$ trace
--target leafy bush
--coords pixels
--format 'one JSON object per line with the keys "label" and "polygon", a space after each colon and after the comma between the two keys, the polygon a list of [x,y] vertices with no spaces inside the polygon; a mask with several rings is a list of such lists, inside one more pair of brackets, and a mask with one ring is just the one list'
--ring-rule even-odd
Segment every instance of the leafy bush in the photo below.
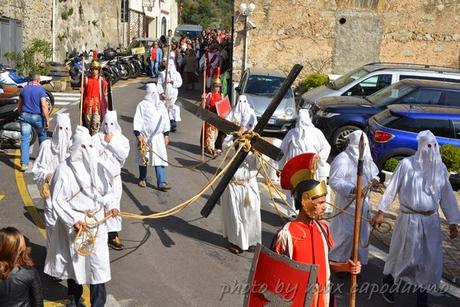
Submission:
{"label": "leafy bush", "polygon": [[460,148],[450,144],[446,144],[442,146],[441,145],[440,151],[442,160],[445,165],[450,172],[455,172],[460,174]]}
{"label": "leafy bush", "polygon": [[399,164],[399,160],[395,158],[391,158],[387,160],[384,165],[383,170],[390,172],[394,172],[398,164]]}
{"label": "leafy bush", "polygon": [[319,73],[313,73],[309,75],[301,82],[300,87],[300,89],[299,87],[300,92],[305,92],[312,88],[314,88],[320,86],[329,82],[329,78],[327,75]]}
{"label": "leafy bush", "polygon": [[22,52],[18,53],[10,52],[5,53],[4,56],[10,61],[14,61],[19,74],[26,75],[33,71],[39,73],[43,75],[47,75],[50,69],[50,65],[48,63],[52,57],[52,48],[51,43],[43,40],[38,39],[34,39],[29,47],[25,48]]}

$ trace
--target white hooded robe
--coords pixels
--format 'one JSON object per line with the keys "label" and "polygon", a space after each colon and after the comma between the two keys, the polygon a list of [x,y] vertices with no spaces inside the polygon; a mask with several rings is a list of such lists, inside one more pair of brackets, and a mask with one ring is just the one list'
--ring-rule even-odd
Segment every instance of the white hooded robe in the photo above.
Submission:
{"label": "white hooded robe", "polygon": [[[169,118],[178,122],[181,121],[180,111],[180,107],[176,103],[178,95],[179,89],[182,85],[183,81],[181,76],[179,72],[177,72],[174,62],[170,62],[168,68],[168,78],[165,78],[166,70],[160,72],[157,83],[158,89],[159,94],[164,94],[167,98],[165,99],[169,100],[169,104],[171,104],[167,107],[169,114]],[[165,83],[166,79],[172,81],[172,83],[167,83],[165,88]]]}
{"label": "white hooded robe", "polygon": [[[401,279],[411,284],[430,289],[434,286],[439,286],[443,269],[443,254],[440,225],[439,208],[443,211],[448,224],[460,224],[460,213],[456,198],[449,182],[449,175],[445,166],[442,162],[439,152],[439,146],[433,134],[429,131],[421,131],[417,137],[419,142],[416,154],[402,160],[399,164],[378,206],[379,211],[386,212],[397,194],[399,195],[400,213],[397,218],[393,233],[388,257],[384,269],[384,274],[391,274],[396,281]],[[434,210],[434,214],[427,216],[411,212],[411,210],[427,212]],[[428,150],[428,143],[432,150]]]}
{"label": "white hooded robe", "polygon": [[[93,139],[93,144],[106,168],[112,171],[114,191],[114,207],[120,211],[120,203],[122,195],[122,190],[121,170],[129,154],[130,148],[129,141],[122,133],[121,128],[117,121],[117,115],[116,111],[107,111],[103,122],[101,126],[101,131],[92,137]],[[120,216],[109,219],[106,223],[108,228],[108,232],[114,232],[121,231],[122,227],[122,220]],[[109,143],[105,142],[104,137],[107,132],[112,134],[112,138]]]}
{"label": "white hooded robe", "polygon": [[[152,83],[147,84],[147,94],[144,99],[137,106],[133,121],[133,129],[140,132],[147,142],[148,145],[152,150],[145,154],[148,159],[148,164],[152,166],[167,166],[167,153],[164,135],[165,133],[170,131],[170,123],[167,110],[164,104],[160,99],[158,93],[158,89],[156,85]],[[140,165],[144,165],[142,158],[138,150],[136,150],[136,163]]]}
{"label": "white hooded robe", "polygon": [[[343,210],[349,204],[356,195],[351,190],[356,187],[358,159],[359,155],[358,147],[362,131],[358,130],[351,133],[348,137],[349,143],[346,149],[335,158],[331,164],[331,170],[329,178],[329,185],[335,192],[335,205]],[[333,218],[329,226],[335,243],[329,254],[330,260],[337,262],[345,262],[351,258],[353,241],[354,227],[355,201],[345,210],[354,216],[343,213]],[[363,179],[362,183],[364,188],[372,179],[377,179],[379,171],[372,159],[366,135],[363,133],[365,145],[363,173]],[[361,242],[359,250],[359,261],[365,266],[368,262],[368,248],[360,247],[368,242],[370,234],[370,224],[364,220],[361,224],[361,231],[360,238]],[[369,193],[363,202],[363,207],[362,216],[369,220],[370,218],[370,195]],[[339,210],[334,207],[334,214],[338,214]]]}
{"label": "white hooded robe", "polygon": [[[71,143],[71,134],[72,134],[70,117],[68,113],[59,113],[56,118],[56,122],[52,138],[44,141],[40,146],[38,155],[33,165],[32,172],[34,176],[34,181],[41,187],[44,183],[49,173],[53,174],[58,165],[69,156],[69,150]],[[46,225],[48,247],[57,217],[57,213],[52,207],[51,196],[45,199],[45,208],[44,213]]]}
{"label": "white hooded robe", "polygon": [[[92,212],[97,220],[102,220],[106,212],[114,208],[112,179],[100,161],[94,149],[90,147],[92,140],[87,128],[78,126],[73,137],[73,142],[69,158],[57,167],[51,184],[52,202],[58,217],[52,236],[46,258],[44,272],[49,275],[61,279],[73,279],[78,284],[100,284],[105,283],[111,279],[109,252],[107,241],[107,228],[106,223],[100,224],[97,230],[92,227],[91,232],[96,236],[94,251],[88,256],[81,256],[75,252],[73,243],[77,234],[74,228],[75,223],[79,221],[85,222],[86,212]],[[86,149],[81,148],[82,144],[86,145]]]}
{"label": "white hooded robe", "polygon": [[[240,247],[243,250],[247,250],[250,246],[254,246],[258,243],[261,243],[261,225],[260,202],[260,194],[257,181],[257,159],[253,154],[249,153],[222,194],[220,201],[222,208],[223,232],[223,237],[228,239],[229,242]],[[242,113],[236,113],[233,115],[236,120],[240,122],[244,120],[246,124],[244,128],[255,127],[257,120],[254,112],[252,111],[253,116],[250,118],[242,119]],[[224,146],[229,146],[233,136],[228,136],[224,142]]]}

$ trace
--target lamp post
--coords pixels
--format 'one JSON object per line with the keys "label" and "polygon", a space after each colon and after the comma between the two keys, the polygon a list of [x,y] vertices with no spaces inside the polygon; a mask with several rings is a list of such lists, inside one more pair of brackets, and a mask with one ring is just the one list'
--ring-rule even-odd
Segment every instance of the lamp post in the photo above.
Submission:
{"label": "lamp post", "polygon": [[247,64],[248,44],[247,45],[248,39],[248,30],[249,32],[248,24],[250,23],[249,18],[249,17],[253,12],[255,9],[255,4],[251,2],[248,6],[246,3],[241,3],[240,6],[240,13],[243,17],[244,27],[244,41],[243,62],[243,72],[247,68]]}

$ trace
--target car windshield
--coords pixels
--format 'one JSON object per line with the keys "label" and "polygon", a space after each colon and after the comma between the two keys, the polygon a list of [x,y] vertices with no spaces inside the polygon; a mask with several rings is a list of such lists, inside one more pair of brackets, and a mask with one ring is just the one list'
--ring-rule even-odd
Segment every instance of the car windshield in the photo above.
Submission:
{"label": "car windshield", "polygon": [[[248,79],[246,87],[244,92],[247,94],[257,95],[262,96],[273,97],[281,86],[285,79],[284,77],[280,77],[261,75],[251,75]],[[289,98],[293,97],[292,89],[289,89],[284,98]]]}
{"label": "car windshield", "polygon": [[362,68],[358,68],[346,74],[335,80],[328,83],[327,86],[333,89],[337,90],[354,81],[368,74],[369,74],[369,72]]}
{"label": "car windshield", "polygon": [[404,83],[396,83],[389,86],[373,94],[366,97],[367,100],[371,102],[374,106],[378,107],[382,107],[387,106],[395,101],[400,98],[406,95],[415,89],[415,87],[408,85]]}

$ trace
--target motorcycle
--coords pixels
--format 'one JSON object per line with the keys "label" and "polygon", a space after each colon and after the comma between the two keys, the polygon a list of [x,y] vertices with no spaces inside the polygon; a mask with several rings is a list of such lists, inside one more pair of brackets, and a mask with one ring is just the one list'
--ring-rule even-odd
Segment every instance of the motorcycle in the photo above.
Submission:
{"label": "motorcycle", "polygon": [[[18,88],[22,88],[27,85],[30,80],[30,78],[17,75],[15,70],[11,68],[7,68],[0,64],[0,85],[12,86],[17,86]],[[52,83],[53,78],[48,76],[40,76],[40,84],[44,85],[45,84],[49,84],[54,87],[53,82]],[[54,106],[54,96],[50,91],[46,90],[47,96],[48,105]]]}
{"label": "motorcycle", "polygon": [[[19,119],[19,115],[17,106],[19,98],[18,93],[4,93],[0,95],[0,147],[5,144],[6,144],[15,148],[20,148],[21,138],[21,125]],[[37,134],[33,128],[30,140],[30,144],[34,144],[37,139]],[[54,105],[54,100],[53,104],[49,104],[48,109],[52,111]],[[47,102],[51,103],[50,101]]]}
{"label": "motorcycle", "polygon": [[[21,128],[17,106],[21,89],[28,83],[29,79],[17,75],[14,70],[0,67],[0,86],[2,89],[0,96],[0,145],[7,144],[16,148],[20,148],[21,138]],[[54,105],[54,97],[50,92],[46,90],[48,96],[46,99],[48,103],[48,109],[52,112]],[[30,144],[32,144],[36,141],[37,135],[33,129],[31,134]],[[52,78],[44,76],[40,78],[42,84],[51,82]]]}

